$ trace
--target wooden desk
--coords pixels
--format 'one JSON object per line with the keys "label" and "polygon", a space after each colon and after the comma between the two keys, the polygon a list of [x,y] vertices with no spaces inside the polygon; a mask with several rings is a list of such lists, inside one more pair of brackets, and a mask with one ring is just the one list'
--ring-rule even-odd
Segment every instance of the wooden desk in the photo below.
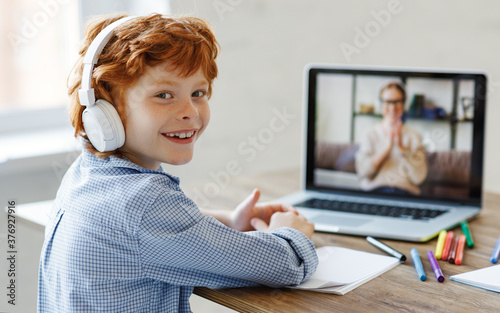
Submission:
{"label": "wooden desk", "polygon": [[[278,289],[264,287],[238,288],[215,290],[199,287],[195,288],[194,293],[200,296],[240,312],[399,312],[498,312],[500,307],[500,294],[465,285],[448,280],[451,275],[486,267],[492,265],[489,260],[497,239],[500,234],[500,195],[486,194],[484,208],[479,217],[469,223],[475,244],[474,250],[466,248],[463,265],[455,265],[442,261],[438,261],[446,279],[444,283],[437,283],[426,255],[427,250],[435,251],[436,239],[423,243],[411,243],[387,240],[381,240],[407,255],[408,260],[404,263],[342,296],[308,291],[292,290],[284,288]],[[221,191],[219,200],[214,199],[210,206],[232,208],[256,187],[261,189],[264,200],[279,197],[299,188],[299,179],[296,170],[286,173],[275,173],[250,179],[246,177],[233,177],[230,185]],[[313,237],[316,246],[333,245],[377,253],[382,253],[366,242],[363,237],[319,233],[315,233]],[[410,249],[415,247],[419,251],[428,279],[423,282],[418,279],[410,255]],[[456,234],[461,233],[460,227],[453,230]]]}

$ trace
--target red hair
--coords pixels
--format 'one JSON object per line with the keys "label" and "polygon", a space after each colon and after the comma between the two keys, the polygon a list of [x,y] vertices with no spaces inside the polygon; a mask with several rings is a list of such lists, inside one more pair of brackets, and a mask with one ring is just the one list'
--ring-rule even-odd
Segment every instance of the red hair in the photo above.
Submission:
{"label": "red hair", "polygon": [[[118,27],[102,52],[92,74],[92,87],[95,91],[96,99],[105,99],[114,105],[125,126],[124,101],[124,94],[126,89],[134,85],[143,74],[146,66],[155,66],[168,61],[185,77],[189,77],[201,69],[209,83],[208,96],[210,97],[212,89],[212,83],[218,72],[215,60],[218,54],[219,46],[209,25],[202,19],[191,17],[168,17],[157,14],[146,16],[138,17],[126,22]],[[70,118],[75,131],[75,137],[83,137],[86,149],[100,157],[107,157],[113,155],[121,157],[120,151],[98,152],[89,141],[83,126],[82,113],[85,107],[80,105],[78,94],[81,84],[84,56],[93,39],[97,36],[100,31],[113,22],[127,16],[127,14],[112,14],[96,17],[87,24],[82,45],[79,52],[79,58],[74,67],[68,81],[70,101]]]}

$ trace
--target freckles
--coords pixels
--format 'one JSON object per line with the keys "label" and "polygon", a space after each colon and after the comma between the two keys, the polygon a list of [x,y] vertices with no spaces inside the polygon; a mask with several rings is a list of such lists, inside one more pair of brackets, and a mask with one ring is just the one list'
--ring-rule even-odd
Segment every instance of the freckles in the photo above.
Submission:
{"label": "freckles", "polygon": [[131,109],[136,109],[140,103],[144,102],[146,95],[144,88],[141,88],[137,86],[130,88],[129,90],[127,99]]}
{"label": "freckles", "polygon": [[209,109],[208,105],[205,113],[205,124],[208,125],[210,121],[211,117],[210,107]]}
{"label": "freckles", "polygon": [[210,121],[211,114],[210,107],[208,103],[208,101],[207,101],[200,106],[198,110],[200,118],[207,123]]}
{"label": "freckles", "polygon": [[125,106],[126,116],[129,117],[133,117],[136,113],[137,110],[141,108],[141,99],[137,98],[135,95],[134,89],[132,88],[133,89],[129,89],[125,98]]}

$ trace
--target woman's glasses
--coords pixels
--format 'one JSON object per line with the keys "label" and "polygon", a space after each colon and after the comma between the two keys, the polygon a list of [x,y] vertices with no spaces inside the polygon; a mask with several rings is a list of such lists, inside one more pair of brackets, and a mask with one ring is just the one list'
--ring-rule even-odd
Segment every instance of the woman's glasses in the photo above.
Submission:
{"label": "woman's glasses", "polygon": [[396,106],[398,105],[402,105],[404,103],[403,99],[389,100],[391,99],[381,99],[381,101],[383,104]]}

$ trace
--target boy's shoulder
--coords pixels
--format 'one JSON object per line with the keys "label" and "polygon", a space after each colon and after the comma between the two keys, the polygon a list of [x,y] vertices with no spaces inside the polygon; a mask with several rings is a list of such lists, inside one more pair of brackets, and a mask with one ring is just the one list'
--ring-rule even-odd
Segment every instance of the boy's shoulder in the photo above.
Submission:
{"label": "boy's shoulder", "polygon": [[161,169],[156,171],[143,168],[126,159],[122,159],[114,157],[104,158],[99,158],[87,152],[83,152],[68,171],[61,185],[56,201],[57,206],[68,212],[73,212],[108,225],[114,224],[118,220],[125,218],[127,224],[135,224],[145,211],[153,210],[164,205],[166,201],[173,207],[179,207],[173,203],[185,202],[192,212],[196,211],[196,205],[187,198],[179,186],[179,179],[165,172]]}

